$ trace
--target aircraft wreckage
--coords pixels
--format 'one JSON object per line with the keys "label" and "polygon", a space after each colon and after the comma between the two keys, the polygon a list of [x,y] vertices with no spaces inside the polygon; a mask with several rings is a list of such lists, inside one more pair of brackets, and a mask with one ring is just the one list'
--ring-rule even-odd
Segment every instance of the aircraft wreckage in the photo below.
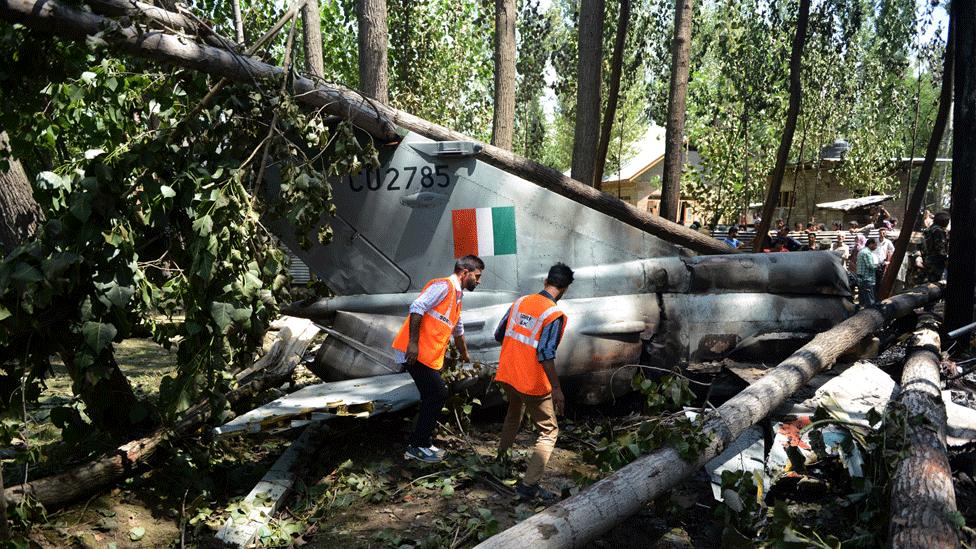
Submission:
{"label": "aircraft wreckage", "polygon": [[497,362],[501,345],[494,340],[494,329],[516,297],[537,291],[550,265],[560,260],[575,269],[575,282],[560,304],[570,319],[555,363],[571,399],[592,404],[629,389],[631,373],[618,371],[622,365],[646,364],[671,367],[724,359],[761,360],[770,346],[790,352],[817,334],[849,316],[851,308],[847,277],[839,258],[830,252],[693,256],[680,247],[474,158],[481,145],[469,142],[435,142],[412,133],[397,143],[380,147],[380,166],[333,182],[335,214],[330,220],[335,236],[330,244],[303,251],[286,227],[276,227],[283,240],[338,296],[294,305],[285,312],[325,324],[328,335],[311,369],[328,382],[397,373],[389,347],[409,307],[427,280],[451,272],[455,257],[469,253],[479,254],[487,263],[479,288],[465,296],[462,320],[471,357],[480,362]]}

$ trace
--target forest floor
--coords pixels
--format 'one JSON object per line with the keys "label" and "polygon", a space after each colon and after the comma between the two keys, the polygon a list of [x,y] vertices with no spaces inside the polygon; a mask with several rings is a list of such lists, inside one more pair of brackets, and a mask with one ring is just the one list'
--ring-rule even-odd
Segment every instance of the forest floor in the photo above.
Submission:
{"label": "forest floor", "polygon": [[[283,510],[260,534],[263,546],[352,547],[467,547],[541,510],[543,506],[514,500],[512,489],[531,448],[533,434],[525,426],[519,436],[514,464],[507,467],[493,461],[504,408],[476,408],[471,414],[447,418],[437,431],[437,444],[449,450],[447,461],[433,466],[403,459],[404,442],[414,410],[368,419],[341,418],[331,423],[325,444],[319,447]],[[277,435],[248,435],[215,441],[185,440],[172,444],[159,460],[116,488],[47,515],[28,529],[28,538],[41,547],[219,547],[213,535],[227,519],[248,512],[240,502],[297,435],[295,430]],[[833,540],[846,540],[844,547],[881,547],[884,503],[872,503],[884,490],[847,475],[839,460],[824,460],[772,487],[763,507],[747,495],[756,488],[740,483],[731,488],[747,496],[744,510],[714,500],[708,474],[701,471],[591,544],[595,547],[693,547],[746,546],[791,540],[808,546],[835,547]],[[607,473],[600,473],[594,452],[608,432],[623,433],[646,418],[639,415],[642,400],[635,395],[610,406],[573,408],[560,422],[561,435],[542,484],[566,497]],[[49,421],[52,408],[72,404],[68,379],[61,371],[51,379],[39,405],[30,409],[33,443],[41,446],[42,461],[29,467],[33,479],[82,461],[107,443],[90,437],[70,445],[61,441],[60,430]],[[169,353],[148,340],[129,340],[117,346],[119,363],[138,391],[152,399],[173,361]],[[959,508],[966,524],[976,524],[976,488],[972,447],[952,452]],[[9,485],[24,477],[24,469],[8,466],[3,473]],[[297,375],[313,380],[301,366]]]}

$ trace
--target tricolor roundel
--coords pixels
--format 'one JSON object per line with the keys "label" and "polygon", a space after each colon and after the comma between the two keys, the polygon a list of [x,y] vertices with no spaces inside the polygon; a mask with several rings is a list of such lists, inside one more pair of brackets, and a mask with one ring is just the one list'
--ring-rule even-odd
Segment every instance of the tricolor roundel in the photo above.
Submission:
{"label": "tricolor roundel", "polygon": [[452,210],[452,220],[455,258],[470,254],[481,256],[516,255],[515,207],[506,207],[478,208],[456,210]]}

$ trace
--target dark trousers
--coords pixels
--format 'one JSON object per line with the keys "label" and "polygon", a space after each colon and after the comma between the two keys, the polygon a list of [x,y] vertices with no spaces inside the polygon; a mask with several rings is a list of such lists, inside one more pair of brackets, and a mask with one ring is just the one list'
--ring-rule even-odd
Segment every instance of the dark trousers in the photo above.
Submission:
{"label": "dark trousers", "polygon": [[421,396],[420,410],[412,433],[408,442],[410,446],[425,448],[431,446],[431,438],[441,410],[448,397],[448,389],[442,378],[439,370],[435,370],[417,362],[412,365],[407,365],[406,369],[413,379]]}

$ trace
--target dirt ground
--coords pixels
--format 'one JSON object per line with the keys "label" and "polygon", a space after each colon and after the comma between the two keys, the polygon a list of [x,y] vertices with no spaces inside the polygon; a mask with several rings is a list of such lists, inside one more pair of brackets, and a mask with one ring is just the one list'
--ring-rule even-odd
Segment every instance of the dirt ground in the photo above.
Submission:
{"label": "dirt ground", "polygon": [[[403,459],[404,444],[414,410],[365,420],[345,418],[333,421],[325,443],[313,454],[284,510],[260,533],[262,546],[353,547],[469,547],[543,508],[513,499],[513,487],[530,450],[533,435],[524,425],[517,441],[514,463],[507,467],[493,461],[504,409],[476,407],[471,416],[444,417],[435,443],[449,450],[447,461],[433,466]],[[239,503],[299,433],[295,430],[276,435],[239,436],[211,443],[203,440],[180,441],[163,452],[165,458],[112,490],[53,513],[30,529],[29,538],[40,547],[219,547],[213,536],[224,522],[247,510]],[[707,473],[702,471],[592,543],[592,547],[621,549],[633,547],[694,548],[733,546],[723,530],[723,506],[714,501]],[[560,439],[542,484],[566,498],[601,475],[588,458],[595,426],[638,422],[636,398],[610,407],[573,408],[561,422]],[[850,522],[858,520],[851,507],[837,504],[850,496],[851,484],[835,480],[839,474],[835,463],[810,470],[806,482],[778,484],[767,499],[784,499],[796,523],[826,535],[835,534],[842,539]],[[45,459],[30,468],[31,478],[54,472],[107,446],[95,438],[67,449],[49,418],[51,408],[70,403],[70,386],[63,372],[51,379],[39,405],[29,410],[33,442],[41,446]],[[119,362],[137,390],[153,399],[173,357],[149,340],[129,340],[118,346]],[[952,453],[959,506],[967,524],[976,524],[976,460],[971,448]],[[8,466],[4,472],[8,483],[23,476],[23,470]],[[300,382],[311,382],[315,378],[299,367]],[[881,547],[882,538],[853,546]],[[878,361],[897,361],[897,350]]]}

